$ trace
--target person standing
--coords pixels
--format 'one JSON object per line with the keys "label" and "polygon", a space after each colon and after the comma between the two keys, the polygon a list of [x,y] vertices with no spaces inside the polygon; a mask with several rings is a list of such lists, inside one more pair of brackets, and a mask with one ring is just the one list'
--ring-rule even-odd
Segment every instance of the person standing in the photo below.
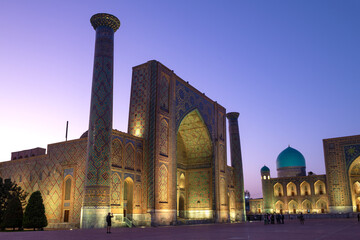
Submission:
{"label": "person standing", "polygon": [[111,233],[111,218],[113,218],[113,214],[109,212],[107,216],[106,215],[107,229],[107,233]]}
{"label": "person standing", "polygon": [[300,213],[299,220],[300,218],[300,222],[303,226],[304,222],[304,217],[302,213]]}
{"label": "person standing", "polygon": [[358,220],[359,223],[360,221],[360,212],[357,216]]}
{"label": "person standing", "polygon": [[285,215],[281,214],[281,223],[284,224],[284,216]]}

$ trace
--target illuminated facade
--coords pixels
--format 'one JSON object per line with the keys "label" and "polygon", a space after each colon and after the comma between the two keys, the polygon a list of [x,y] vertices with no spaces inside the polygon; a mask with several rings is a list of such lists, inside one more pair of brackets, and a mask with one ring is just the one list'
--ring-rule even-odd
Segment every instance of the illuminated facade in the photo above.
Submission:
{"label": "illuminated facade", "polygon": [[[226,113],[226,109],[197,90],[159,62],[153,60],[133,68],[128,127],[128,134],[112,129],[112,95],[113,41],[114,33],[120,24],[115,16],[104,14],[93,15],[91,22],[96,32],[96,42],[89,128],[79,139],[47,145],[47,152],[40,148],[13,153],[11,161],[0,163],[0,178],[10,178],[20,185],[26,192],[41,190],[50,227],[78,226],[84,228],[104,227],[106,211],[114,212],[113,226],[138,225],[168,225],[196,220],[204,222],[224,222],[245,220],[245,212],[241,154],[238,123],[238,113]],[[230,145],[232,166],[227,166],[226,120],[227,116],[229,120]]]}
{"label": "illuminated facade", "polygon": [[271,178],[269,167],[264,166],[261,170],[261,175],[263,199],[258,199],[250,200],[250,214],[271,212],[288,214],[299,213],[337,213],[360,212],[360,135],[328,139],[323,140],[325,160],[326,175],[316,175],[310,172],[306,176],[305,165],[305,160],[301,153],[294,149],[289,147],[279,154],[277,161],[277,166],[278,178]]}

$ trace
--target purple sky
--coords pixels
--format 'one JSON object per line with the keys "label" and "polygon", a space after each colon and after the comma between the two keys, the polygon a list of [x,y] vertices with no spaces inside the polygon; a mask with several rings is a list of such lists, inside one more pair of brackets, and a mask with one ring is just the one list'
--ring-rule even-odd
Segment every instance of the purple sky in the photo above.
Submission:
{"label": "purple sky", "polygon": [[276,176],[276,158],[281,151],[290,145],[304,154],[308,170],[320,174],[325,174],[322,139],[360,134],[360,116],[358,94],[360,87],[360,1],[303,0],[283,1],[268,0],[260,1],[196,1],[192,0],[170,1],[147,0],[139,1],[41,1],[35,0],[25,1],[2,0],[0,4],[0,107],[1,111],[0,126],[0,161],[10,160],[10,152],[39,147],[47,148],[47,144],[65,141],[65,124],[69,121],[69,139],[78,138],[88,128],[88,124],[95,35],[89,21],[92,15],[99,12],[111,13],[119,18],[122,25],[115,35],[114,110],[113,128],[127,132],[129,99],[132,67],[153,59],[160,61],[185,80],[230,111],[240,111],[239,119],[245,181],[245,188],[249,190],[252,197],[261,197],[260,169],[265,163],[271,170],[272,177]]}

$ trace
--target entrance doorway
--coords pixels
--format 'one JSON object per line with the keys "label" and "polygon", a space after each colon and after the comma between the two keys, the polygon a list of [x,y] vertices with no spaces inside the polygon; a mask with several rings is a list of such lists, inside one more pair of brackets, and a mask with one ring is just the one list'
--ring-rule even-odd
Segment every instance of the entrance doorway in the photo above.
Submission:
{"label": "entrance doorway", "polygon": [[130,219],[132,218],[133,204],[133,180],[129,177],[125,179],[124,184],[124,205],[124,217],[126,217]]}

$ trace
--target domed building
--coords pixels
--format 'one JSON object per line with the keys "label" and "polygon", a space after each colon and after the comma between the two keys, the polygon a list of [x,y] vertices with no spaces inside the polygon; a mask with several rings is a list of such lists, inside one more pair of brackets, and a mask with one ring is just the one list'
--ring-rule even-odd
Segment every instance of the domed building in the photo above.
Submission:
{"label": "domed building", "polygon": [[260,171],[262,184],[263,199],[255,199],[250,202],[250,210],[252,214],[265,212],[270,213],[295,214],[302,213],[327,213],[329,208],[328,199],[326,188],[326,175],[316,175],[310,172],[307,176],[306,173],[306,165],[304,156],[301,152],[289,146],[280,153],[276,159],[277,173],[277,178],[271,178],[271,171],[267,166],[263,166]]}
{"label": "domed building", "polygon": [[282,177],[301,176],[305,176],[306,174],[306,168],[305,159],[303,155],[297,150],[289,146],[289,147],[282,151],[278,156],[276,161],[278,177]]}

